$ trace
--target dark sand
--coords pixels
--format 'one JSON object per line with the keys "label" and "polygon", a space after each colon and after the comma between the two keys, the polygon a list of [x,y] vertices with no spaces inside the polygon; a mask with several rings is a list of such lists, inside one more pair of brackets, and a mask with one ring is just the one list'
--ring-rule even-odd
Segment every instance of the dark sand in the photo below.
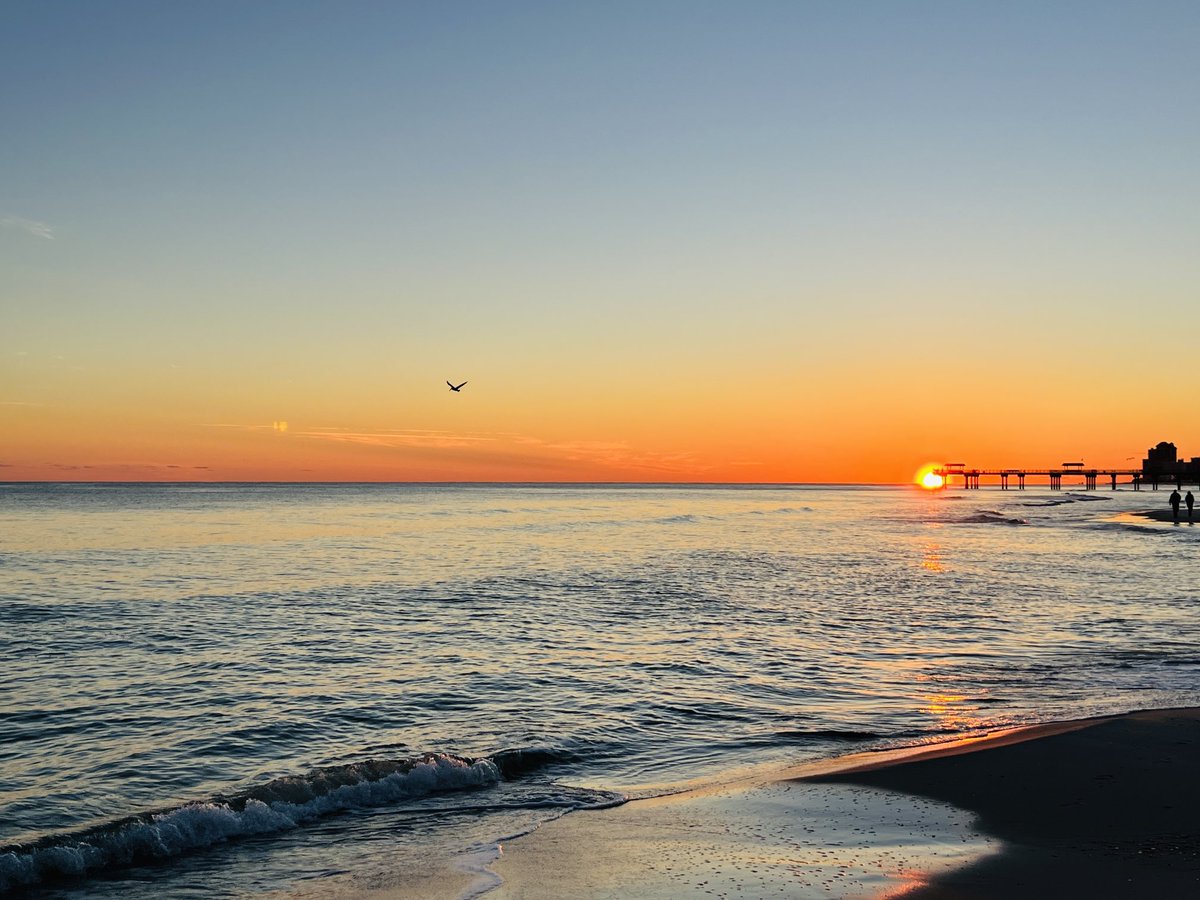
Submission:
{"label": "dark sand", "polygon": [[928,885],[905,896],[918,900],[949,898],[1074,897],[1109,898],[1200,897],[1200,709],[1145,712],[1081,723],[1084,727],[1058,734],[1040,735],[1038,729],[1018,734],[1019,742],[998,745],[989,741],[899,763],[854,769],[809,779],[815,782],[844,781],[937,799],[976,813],[978,828],[1005,841],[1004,851],[957,871],[936,876]]}
{"label": "dark sand", "polygon": [[1200,709],[1149,712],[1022,729],[936,747],[862,754],[799,768],[789,781],[750,779],[743,783],[628,804],[616,809],[571,814],[507,845],[493,869],[504,879],[494,898],[620,897],[901,897],[923,900],[995,898],[1200,898]]}

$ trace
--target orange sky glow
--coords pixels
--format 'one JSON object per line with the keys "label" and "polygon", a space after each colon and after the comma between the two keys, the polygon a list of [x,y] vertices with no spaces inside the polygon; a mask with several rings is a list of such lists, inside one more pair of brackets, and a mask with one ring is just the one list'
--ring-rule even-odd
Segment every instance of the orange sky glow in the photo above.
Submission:
{"label": "orange sky glow", "polygon": [[337,399],[325,399],[331,410],[314,416],[301,396],[258,414],[241,403],[229,403],[241,416],[199,400],[160,410],[26,404],[0,407],[6,435],[0,480],[299,481],[828,482],[910,483],[932,462],[959,461],[981,466],[1050,466],[1072,458],[1100,466],[1137,466],[1147,447],[1161,439],[1175,439],[1183,455],[1200,452],[1200,439],[1187,444],[1185,428],[1160,428],[1148,411],[1129,416],[1137,425],[1113,426],[1099,410],[1011,405],[993,412],[976,404],[955,411],[947,398],[921,404],[883,386],[875,404],[849,392],[808,398],[800,387],[743,385],[746,397],[705,392],[700,397],[660,390],[657,396],[605,396],[580,386],[581,403],[560,394],[531,405],[537,387],[526,384],[509,395],[480,378],[455,395],[433,382],[406,399],[403,390],[392,393],[395,414],[337,413]]}

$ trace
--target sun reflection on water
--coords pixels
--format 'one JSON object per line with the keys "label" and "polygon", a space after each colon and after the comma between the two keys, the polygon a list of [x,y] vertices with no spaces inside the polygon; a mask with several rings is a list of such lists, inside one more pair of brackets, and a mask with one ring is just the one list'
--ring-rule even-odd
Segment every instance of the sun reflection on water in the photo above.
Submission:
{"label": "sun reflection on water", "polygon": [[917,699],[922,705],[918,706],[919,712],[936,717],[939,727],[948,731],[970,731],[984,727],[986,723],[978,713],[979,707],[975,705],[963,694],[939,693]]}

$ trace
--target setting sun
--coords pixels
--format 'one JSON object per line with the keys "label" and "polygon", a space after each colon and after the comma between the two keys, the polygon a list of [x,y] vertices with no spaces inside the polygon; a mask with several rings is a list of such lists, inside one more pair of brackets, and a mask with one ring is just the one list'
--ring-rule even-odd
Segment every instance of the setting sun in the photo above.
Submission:
{"label": "setting sun", "polygon": [[916,483],[922,487],[929,490],[936,490],[944,487],[945,481],[943,477],[935,471],[933,466],[926,466],[919,471],[916,478]]}

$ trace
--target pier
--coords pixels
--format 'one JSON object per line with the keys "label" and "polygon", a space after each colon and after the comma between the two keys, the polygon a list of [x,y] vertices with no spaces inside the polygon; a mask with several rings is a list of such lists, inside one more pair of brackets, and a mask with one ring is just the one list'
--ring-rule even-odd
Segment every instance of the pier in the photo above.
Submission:
{"label": "pier", "polygon": [[1175,444],[1164,441],[1149,449],[1140,468],[1102,468],[1088,467],[1081,461],[1062,462],[1059,466],[1037,469],[1011,468],[969,468],[963,463],[945,463],[929,471],[942,478],[942,487],[950,487],[956,479],[961,479],[961,486],[966,490],[979,489],[984,477],[997,477],[1001,490],[1009,490],[1015,478],[1017,490],[1024,490],[1027,478],[1047,478],[1051,490],[1061,490],[1064,478],[1082,478],[1084,490],[1096,490],[1098,483],[1107,482],[1112,490],[1116,491],[1119,478],[1127,478],[1135,491],[1140,491],[1145,483],[1156,491],[1162,483],[1181,489],[1187,484],[1200,484],[1200,457],[1194,457],[1187,461],[1180,459]]}
{"label": "pier", "polygon": [[1099,482],[1107,482],[1112,490],[1116,490],[1119,478],[1128,477],[1135,491],[1141,490],[1143,484],[1147,483],[1157,491],[1161,482],[1182,487],[1184,482],[1183,475],[1165,477],[1147,476],[1142,469],[1114,469],[1086,468],[1079,464],[1068,464],[1056,468],[1034,469],[1000,468],[996,469],[967,468],[964,464],[948,464],[932,469],[934,473],[942,478],[945,487],[951,487],[955,479],[961,479],[961,486],[965,489],[979,489],[984,476],[998,478],[1001,490],[1010,490],[1015,479],[1017,490],[1025,490],[1027,478],[1047,478],[1051,490],[1062,490],[1063,478],[1079,477],[1083,479],[1083,487],[1087,490],[1096,490]]}

